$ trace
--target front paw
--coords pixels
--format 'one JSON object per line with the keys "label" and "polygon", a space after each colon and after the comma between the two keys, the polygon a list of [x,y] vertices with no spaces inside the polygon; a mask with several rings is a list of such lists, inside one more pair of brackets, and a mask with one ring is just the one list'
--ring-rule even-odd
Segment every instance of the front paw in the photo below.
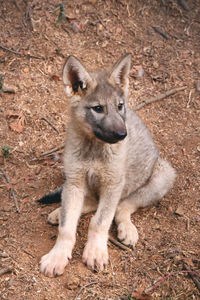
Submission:
{"label": "front paw", "polygon": [[40,263],[40,270],[45,276],[52,277],[63,274],[65,266],[68,264],[69,259],[71,259],[71,251],[70,247],[63,243],[58,243],[60,244],[55,244],[55,245],[50,252],[42,257]]}
{"label": "front paw", "polygon": [[124,244],[128,246],[136,247],[135,246],[138,240],[138,233],[136,228],[132,223],[131,221],[126,221],[128,222],[121,222],[118,226],[118,239]]}
{"label": "front paw", "polygon": [[87,266],[88,268],[92,269],[96,269],[102,271],[108,263],[108,258],[107,241],[103,241],[97,240],[93,239],[95,240],[88,241],[84,249],[83,256],[83,261]]}

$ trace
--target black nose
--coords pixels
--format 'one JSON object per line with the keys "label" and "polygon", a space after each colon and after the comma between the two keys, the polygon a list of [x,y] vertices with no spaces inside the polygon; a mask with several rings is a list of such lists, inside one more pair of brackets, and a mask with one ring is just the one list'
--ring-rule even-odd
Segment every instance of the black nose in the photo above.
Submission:
{"label": "black nose", "polygon": [[118,131],[120,132],[115,132],[114,134],[115,138],[119,140],[123,140],[127,135],[127,132],[125,131]]}

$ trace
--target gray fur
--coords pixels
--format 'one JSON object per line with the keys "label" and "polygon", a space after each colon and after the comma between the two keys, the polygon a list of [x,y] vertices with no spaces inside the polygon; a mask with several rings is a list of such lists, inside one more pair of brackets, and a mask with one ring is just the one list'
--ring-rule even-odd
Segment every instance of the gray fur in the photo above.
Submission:
{"label": "gray fur", "polygon": [[[45,275],[50,276],[62,274],[71,254],[75,241],[76,226],[81,213],[97,210],[91,220],[88,233],[88,240],[83,253],[83,261],[90,268],[98,267],[101,271],[108,262],[107,242],[109,229],[114,217],[118,228],[118,237],[124,244],[135,246],[138,239],[137,230],[131,221],[130,217],[137,209],[154,203],[163,197],[173,185],[175,177],[175,172],[168,162],[160,158],[158,150],[154,143],[148,130],[136,113],[128,109],[126,104],[128,95],[128,76],[130,69],[131,57],[128,53],[118,61],[110,71],[102,71],[95,73],[89,73],[81,63],[74,57],[69,57],[64,67],[63,74],[63,80],[71,109],[71,119],[68,130],[64,158],[64,165],[66,176],[66,182],[63,187],[62,196],[61,219],[58,237],[55,245],[51,251],[41,259],[41,270]],[[54,221],[60,212],[59,208],[49,216],[49,221]]]}

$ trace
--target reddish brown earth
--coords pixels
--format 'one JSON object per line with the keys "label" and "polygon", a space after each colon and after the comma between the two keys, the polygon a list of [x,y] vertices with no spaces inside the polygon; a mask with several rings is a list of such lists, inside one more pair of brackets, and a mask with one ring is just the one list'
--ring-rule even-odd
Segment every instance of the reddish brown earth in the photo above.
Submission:
{"label": "reddish brown earth", "polygon": [[[57,22],[60,10],[60,1],[47,0],[41,1],[10,0],[0,1],[0,74],[3,79],[3,90],[14,89],[14,93],[0,92],[0,167],[9,177],[11,184],[7,183],[0,170],[0,298],[5,299],[53,299],[151,299],[191,299],[199,299],[199,290],[189,274],[200,281],[199,275],[200,261],[200,167],[199,163],[200,147],[200,93],[198,83],[200,76],[200,0],[180,1],[186,3],[188,10],[183,9],[176,1],[130,1],[99,0],[81,1],[62,1],[66,17]],[[126,52],[132,53],[132,67],[130,79],[130,107],[142,101],[165,92],[172,88],[186,86],[186,89],[160,101],[144,106],[138,113],[150,129],[163,157],[167,158],[177,170],[178,175],[174,188],[161,202],[158,206],[140,210],[132,217],[141,237],[135,250],[123,251],[109,242],[110,264],[106,271],[98,273],[88,270],[80,260],[87,235],[87,228],[91,215],[83,216],[79,223],[73,258],[62,276],[51,279],[40,274],[38,264],[42,255],[49,251],[55,242],[57,228],[46,223],[48,213],[57,207],[38,206],[35,200],[59,186],[63,182],[62,163],[59,159],[60,150],[49,156],[40,156],[44,152],[64,144],[68,109],[61,82],[62,67],[68,54],[73,54],[83,61],[91,70],[110,65]],[[10,191],[12,186],[20,207],[20,213],[17,213]],[[58,134],[43,118],[51,121],[57,128]],[[5,150],[5,146],[10,147],[9,155],[5,158]],[[111,230],[112,236],[116,238],[116,229],[114,225]],[[183,272],[184,263],[191,272]],[[152,27],[161,28],[163,36]],[[1,47],[11,48],[14,52],[7,51]],[[11,272],[2,271],[11,266]]]}

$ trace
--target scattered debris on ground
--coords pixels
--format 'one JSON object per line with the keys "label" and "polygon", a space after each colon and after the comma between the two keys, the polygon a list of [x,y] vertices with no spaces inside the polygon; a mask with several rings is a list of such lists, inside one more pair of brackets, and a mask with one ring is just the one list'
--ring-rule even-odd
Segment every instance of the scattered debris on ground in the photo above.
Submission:
{"label": "scattered debris on ground", "polygon": [[[0,198],[0,298],[8,300],[43,299],[108,299],[119,300],[148,299],[199,299],[200,273],[200,246],[199,242],[200,222],[200,170],[199,166],[200,144],[200,19],[200,6],[198,0],[171,1],[91,0],[86,1],[20,0],[1,1],[0,18]],[[132,53],[132,67],[130,77],[130,107],[137,109],[138,113],[150,129],[163,157],[167,158],[177,170],[178,175],[174,189],[157,206],[139,210],[132,218],[138,229],[140,237],[136,249],[120,249],[118,244],[114,244],[116,237],[116,226],[111,227],[109,247],[110,263],[106,271],[98,273],[88,270],[81,261],[84,244],[86,243],[88,226],[91,215],[86,215],[80,219],[73,257],[62,276],[51,279],[40,274],[38,264],[41,256],[48,252],[55,242],[57,227],[47,224],[47,216],[56,206],[40,206],[35,200],[60,186],[63,180],[62,154],[68,119],[68,107],[62,84],[62,70],[66,57],[71,54],[80,58],[88,68],[92,70],[112,65],[125,51]]]}

